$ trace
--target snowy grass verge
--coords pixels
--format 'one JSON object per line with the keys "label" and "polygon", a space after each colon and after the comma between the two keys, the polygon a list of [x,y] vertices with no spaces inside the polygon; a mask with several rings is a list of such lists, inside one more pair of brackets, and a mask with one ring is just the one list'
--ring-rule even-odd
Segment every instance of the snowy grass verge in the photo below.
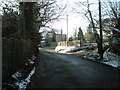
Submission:
{"label": "snowy grass verge", "polygon": [[57,46],[55,49],[55,51],[62,53],[71,52],[82,50],[87,50],[85,51],[93,49],[93,46],[87,46],[77,47],[73,46],[71,47],[61,46]]}
{"label": "snowy grass verge", "polygon": [[113,53],[108,50],[110,49],[107,49],[104,53],[103,55],[104,59],[103,58],[103,63],[109,65],[113,67],[120,68],[120,56],[118,56],[118,55]]}
{"label": "snowy grass verge", "polygon": [[95,60],[99,60],[100,56],[100,54],[98,54],[98,53],[94,51],[95,52],[93,52],[89,54],[84,55],[84,58],[95,61]]}
{"label": "snowy grass verge", "polygon": [[26,79],[15,82],[17,83],[14,84],[20,88],[17,90],[22,90],[20,89],[25,90],[27,86],[30,82],[30,79],[35,72],[36,68],[34,67],[31,72]]}
{"label": "snowy grass verge", "polygon": [[64,53],[72,51],[79,49],[79,47],[69,47],[61,46],[57,46],[55,49],[55,51],[59,52]]}
{"label": "snowy grass verge", "polygon": [[102,61],[98,60],[100,59],[100,54],[96,53],[98,52],[93,52],[89,54],[84,55],[84,58],[94,61],[95,61],[108,65],[113,67],[118,68],[120,69],[120,56],[117,55],[109,51],[109,49],[108,49],[104,52],[103,56],[103,60]]}
{"label": "snowy grass verge", "polygon": [[3,90],[6,90],[10,88],[12,89],[25,90],[27,86],[30,82],[30,79],[35,72],[36,69],[34,65],[36,57],[36,56],[33,55],[31,59],[30,59],[25,63],[24,67],[14,73],[8,81],[9,82],[4,83],[3,86]]}

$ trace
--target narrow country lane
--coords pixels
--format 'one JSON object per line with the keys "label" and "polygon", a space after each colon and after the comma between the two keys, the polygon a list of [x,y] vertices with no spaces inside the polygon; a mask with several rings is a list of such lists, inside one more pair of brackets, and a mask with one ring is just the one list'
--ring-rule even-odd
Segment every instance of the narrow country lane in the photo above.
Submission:
{"label": "narrow country lane", "polygon": [[44,49],[40,49],[40,53],[36,63],[36,72],[31,79],[31,83],[28,86],[28,88],[119,88],[120,78],[119,70],[108,66],[97,63],[90,61],[82,59],[79,57],[74,56],[76,55],[66,54],[61,54],[47,51]]}

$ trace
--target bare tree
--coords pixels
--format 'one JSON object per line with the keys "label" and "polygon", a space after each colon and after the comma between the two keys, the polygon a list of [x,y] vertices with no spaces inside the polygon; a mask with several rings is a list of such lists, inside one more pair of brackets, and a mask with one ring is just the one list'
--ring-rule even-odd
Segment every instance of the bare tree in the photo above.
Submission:
{"label": "bare tree", "polygon": [[[103,20],[105,20],[104,25],[104,27],[107,27],[103,29],[105,30],[103,31],[109,32],[113,32],[111,33],[110,34],[111,38],[110,39],[111,43],[110,41],[110,51],[111,51],[119,55],[120,55],[120,1],[115,0],[111,2],[111,0],[107,1],[109,2],[103,2],[103,14],[105,19]],[[106,18],[107,16],[107,20]]]}
{"label": "bare tree", "polygon": [[[80,9],[81,7],[81,10],[76,10],[74,7],[74,9],[77,13],[81,15],[85,18],[87,18],[87,19],[91,24],[91,26],[93,29],[94,34],[97,45],[98,49],[98,53],[100,53],[101,49],[100,43],[100,39],[99,35],[97,31],[96,25],[98,24],[98,20],[94,18],[98,18],[97,17],[98,14],[96,14],[96,10],[98,13],[98,9],[93,11],[91,10],[91,6],[96,4],[94,3],[89,3],[89,1],[88,0],[85,2],[78,1],[76,4]],[[93,16],[94,11],[95,13]]]}
{"label": "bare tree", "polygon": [[102,3],[102,7],[103,13],[102,11],[103,15],[103,19],[104,17],[103,21],[104,19],[103,26],[105,27],[104,30],[105,32],[110,33],[111,30],[113,30],[113,34],[118,34],[120,32],[119,28],[120,30],[119,26],[120,28],[119,23],[120,25],[119,21],[120,22],[119,20],[120,16],[119,17],[120,13],[120,1],[114,0],[115,1],[108,0],[108,2],[104,2]]}
{"label": "bare tree", "polygon": [[66,8],[66,4],[65,6],[58,5],[57,1],[58,2],[57,0],[40,0],[38,3],[38,15],[37,22],[39,22],[39,28],[43,26],[43,27],[47,25],[45,24],[47,24],[57,19],[61,16],[61,14],[64,10]]}

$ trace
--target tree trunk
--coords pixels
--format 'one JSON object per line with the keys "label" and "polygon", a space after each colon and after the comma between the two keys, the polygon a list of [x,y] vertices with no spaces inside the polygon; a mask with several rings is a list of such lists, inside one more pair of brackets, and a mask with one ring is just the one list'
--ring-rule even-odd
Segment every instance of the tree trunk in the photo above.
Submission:
{"label": "tree trunk", "polygon": [[93,29],[94,35],[97,45],[98,49],[98,53],[102,52],[101,51],[100,41],[99,34],[98,34],[94,24],[93,18],[90,10],[87,11],[89,12],[92,25]]}

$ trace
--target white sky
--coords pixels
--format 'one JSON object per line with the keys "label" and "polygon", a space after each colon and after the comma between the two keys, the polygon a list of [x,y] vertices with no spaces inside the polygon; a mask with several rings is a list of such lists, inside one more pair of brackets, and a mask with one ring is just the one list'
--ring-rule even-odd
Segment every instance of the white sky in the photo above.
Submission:
{"label": "white sky", "polygon": [[[64,3],[67,3],[67,7],[64,12],[62,18],[64,19],[57,21],[56,21],[50,25],[54,28],[61,29],[62,29],[64,34],[66,34],[67,32],[67,19],[66,15],[68,15],[68,33],[68,37],[70,37],[74,29],[77,28],[81,27],[83,31],[83,33],[85,33],[88,25],[90,23],[86,20],[88,19],[85,19],[80,15],[72,11],[74,10],[71,8],[75,7],[75,2],[78,1],[78,0],[63,0]],[[82,2],[85,1],[87,0],[79,0],[80,1]],[[96,0],[89,0],[93,2],[94,1],[95,3]]]}
{"label": "white sky", "polygon": [[[76,7],[75,2],[79,1],[84,2],[88,0],[56,0],[61,2],[58,3],[58,5],[62,4],[64,7],[64,4],[67,4],[67,7],[62,14],[61,20],[55,21],[56,22],[49,24],[53,27],[52,28],[60,29],[58,30],[62,29],[63,30],[63,34],[66,34],[67,32],[67,22],[66,24],[67,20],[66,15],[68,15],[68,34],[69,38],[75,28],[77,28],[81,27],[83,31],[83,33],[85,33],[88,25],[90,23],[86,20],[88,19],[85,19],[80,15],[72,11],[74,10],[71,8],[75,7],[74,8]],[[90,3],[93,2],[98,4],[98,0],[89,0]],[[91,7],[92,10],[93,8],[96,9],[98,8],[98,6],[96,7]],[[103,1],[109,1],[107,0],[100,0]],[[0,0],[2,1],[4,0]],[[114,0],[116,1],[118,0]],[[80,11],[80,8],[79,9]]]}
{"label": "white sky", "polygon": [[[86,26],[87,27],[89,23],[88,24],[87,20],[84,19],[78,15],[72,14],[67,14],[68,16],[68,32],[69,36],[70,36],[74,29],[77,28],[81,27],[83,31],[84,34],[86,30]],[[57,21],[52,24],[52,26],[53,28],[62,29],[64,34],[68,33],[67,32],[67,25],[66,21],[67,23],[66,16],[67,15],[65,15],[63,20]]]}
{"label": "white sky", "polygon": [[[82,8],[78,8],[76,4],[75,6],[75,2],[80,1],[81,2],[85,2],[88,0],[63,0],[63,2],[61,2],[62,4],[65,3],[66,4],[67,2],[67,7],[64,12],[62,18],[64,19],[57,21],[56,21],[52,24],[51,24],[53,28],[56,28],[60,30],[61,29],[62,29],[64,34],[66,34],[67,32],[67,22],[66,24],[67,20],[66,15],[68,15],[68,37],[70,37],[70,36],[75,28],[77,28],[81,27],[83,31],[84,35],[85,33],[89,23],[87,19],[84,18],[80,15],[72,11],[74,10],[71,8],[76,8],[80,10],[78,11],[82,11],[80,9]],[[98,18],[98,4],[99,0],[89,0],[89,3],[97,3],[94,5],[90,6],[90,10],[94,10],[94,13],[92,12],[93,15],[96,15],[96,18]],[[101,2],[116,1],[118,2],[120,0],[100,0]],[[59,1],[61,0],[57,0]]]}

